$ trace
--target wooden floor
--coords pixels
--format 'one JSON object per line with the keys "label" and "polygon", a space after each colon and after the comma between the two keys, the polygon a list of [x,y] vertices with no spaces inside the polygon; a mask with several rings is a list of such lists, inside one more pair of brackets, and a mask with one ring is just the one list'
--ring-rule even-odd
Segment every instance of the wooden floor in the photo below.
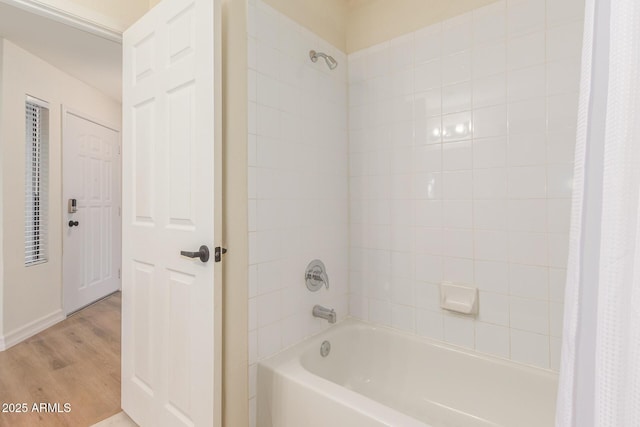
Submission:
{"label": "wooden floor", "polygon": [[[0,405],[27,403],[28,413],[15,414],[0,412],[0,427],[17,427],[50,426],[88,427],[120,411],[120,350],[121,328],[121,294],[117,293],[77,313],[56,325],[5,351],[0,353]],[[62,412],[66,403],[70,404],[70,413],[32,412],[33,403],[59,403]]]}

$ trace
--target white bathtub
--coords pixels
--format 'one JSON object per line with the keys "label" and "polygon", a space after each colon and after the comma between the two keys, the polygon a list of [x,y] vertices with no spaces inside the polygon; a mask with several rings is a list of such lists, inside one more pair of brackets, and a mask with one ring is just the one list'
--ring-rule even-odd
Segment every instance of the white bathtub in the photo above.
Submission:
{"label": "white bathtub", "polygon": [[[323,333],[258,364],[258,403],[257,427],[357,427],[361,426],[436,427],[540,427],[553,426],[557,381],[557,375],[550,372],[475,353],[382,327],[376,327],[349,318]],[[331,343],[331,351],[327,357],[320,356],[320,346],[325,339]]]}

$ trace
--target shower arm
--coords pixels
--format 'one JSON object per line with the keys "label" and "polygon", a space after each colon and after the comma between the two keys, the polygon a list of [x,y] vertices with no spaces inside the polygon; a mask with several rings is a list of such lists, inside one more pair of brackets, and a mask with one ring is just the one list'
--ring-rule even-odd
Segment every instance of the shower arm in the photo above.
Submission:
{"label": "shower arm", "polygon": [[312,61],[313,62],[317,62],[319,56],[325,59],[328,59],[328,55],[324,53],[320,52],[316,52],[315,50],[311,50],[309,53],[310,58]]}
{"label": "shower arm", "polygon": [[328,67],[332,70],[337,67],[338,63],[337,62],[333,57],[322,52],[318,52],[314,50],[310,50],[309,52],[309,56],[312,62],[316,63],[319,57],[323,58],[327,64]]}

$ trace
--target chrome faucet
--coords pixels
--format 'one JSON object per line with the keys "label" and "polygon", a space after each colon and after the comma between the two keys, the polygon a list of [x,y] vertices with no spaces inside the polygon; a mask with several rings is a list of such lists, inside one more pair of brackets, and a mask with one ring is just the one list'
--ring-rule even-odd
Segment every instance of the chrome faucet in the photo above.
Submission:
{"label": "chrome faucet", "polygon": [[323,307],[319,305],[315,305],[313,308],[312,313],[314,317],[316,317],[328,320],[328,322],[332,324],[336,322],[336,313],[334,309],[330,309]]}

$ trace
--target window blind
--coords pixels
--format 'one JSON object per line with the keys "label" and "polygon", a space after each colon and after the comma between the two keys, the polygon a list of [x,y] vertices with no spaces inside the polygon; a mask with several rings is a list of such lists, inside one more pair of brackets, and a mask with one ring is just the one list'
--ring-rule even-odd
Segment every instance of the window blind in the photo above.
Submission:
{"label": "window blind", "polygon": [[48,181],[49,137],[48,133],[49,125],[49,112],[48,105],[41,101],[28,97],[26,103],[25,176],[25,265],[32,265],[46,262],[48,255]]}

